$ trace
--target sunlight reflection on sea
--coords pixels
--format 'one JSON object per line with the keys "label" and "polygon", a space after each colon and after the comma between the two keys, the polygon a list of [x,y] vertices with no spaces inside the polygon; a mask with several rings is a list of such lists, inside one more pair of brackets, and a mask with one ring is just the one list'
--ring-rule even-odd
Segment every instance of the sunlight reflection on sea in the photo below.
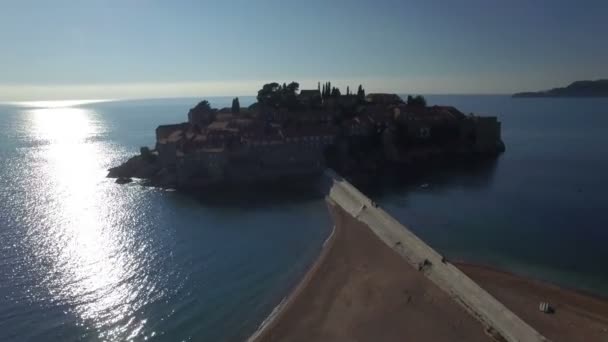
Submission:
{"label": "sunlight reflection on sea", "polygon": [[138,319],[133,315],[145,304],[164,295],[163,289],[150,279],[149,271],[151,252],[145,240],[122,228],[119,222],[132,219],[127,211],[121,211],[121,197],[112,192],[106,183],[104,166],[111,157],[112,150],[106,145],[95,140],[97,136],[104,133],[105,126],[96,120],[94,111],[85,108],[47,106],[49,107],[24,109],[33,137],[40,147],[31,151],[35,170],[30,170],[28,180],[43,196],[32,198],[34,211],[46,211],[46,219],[27,234],[30,239],[28,246],[32,261],[41,264],[39,268],[46,271],[39,286],[39,290],[48,292],[42,296],[50,296],[58,303],[66,303],[66,314],[75,315],[86,325],[95,327],[112,326],[111,330],[103,330],[99,337],[103,339],[129,339],[137,336],[146,322],[145,318]]}

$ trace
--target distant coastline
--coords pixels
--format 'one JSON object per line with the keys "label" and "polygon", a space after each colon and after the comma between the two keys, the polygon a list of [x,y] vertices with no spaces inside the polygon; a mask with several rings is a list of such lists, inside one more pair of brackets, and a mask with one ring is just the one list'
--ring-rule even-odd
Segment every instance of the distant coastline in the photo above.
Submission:
{"label": "distant coastline", "polygon": [[555,88],[549,90],[532,92],[524,92],[516,93],[511,96],[514,98],[525,98],[548,97],[608,97],[608,79],[602,79],[593,81],[588,80],[582,81],[576,81],[565,87]]}

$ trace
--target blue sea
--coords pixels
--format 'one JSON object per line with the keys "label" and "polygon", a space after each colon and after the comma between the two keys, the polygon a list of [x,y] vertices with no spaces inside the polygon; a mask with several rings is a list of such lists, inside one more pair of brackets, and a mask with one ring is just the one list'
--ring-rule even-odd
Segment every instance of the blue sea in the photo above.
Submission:
{"label": "blue sea", "polygon": [[[246,187],[240,199],[209,198],[206,194],[186,194],[140,186],[136,183],[120,186],[105,177],[107,169],[127,159],[143,145],[153,146],[155,126],[185,121],[187,111],[198,99],[160,99],[152,100],[92,102],[48,102],[0,104],[0,312],[0,341],[240,341],[249,336],[299,279],[316,256],[332,225],[322,198],[306,194],[268,194]],[[496,160],[472,166],[446,167],[393,185],[387,184],[370,193],[376,201],[450,259],[481,263],[566,286],[608,296],[608,181],[608,99],[512,99],[507,96],[427,96],[429,104],[452,104],[463,111],[500,117],[507,151]],[[214,106],[230,106],[231,97],[210,98]],[[253,97],[240,98],[243,105],[253,102]]]}

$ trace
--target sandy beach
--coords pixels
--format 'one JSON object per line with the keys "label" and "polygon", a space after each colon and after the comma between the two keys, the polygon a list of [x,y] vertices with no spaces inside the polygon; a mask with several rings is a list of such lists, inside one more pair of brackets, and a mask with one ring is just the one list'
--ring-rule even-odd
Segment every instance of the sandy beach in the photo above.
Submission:
{"label": "sandy beach", "polygon": [[489,341],[488,336],[484,332],[483,327],[442,291],[388,248],[368,229],[339,208],[329,206],[335,225],[333,241],[326,247],[324,259],[305,279],[306,284],[300,284],[299,293],[286,304],[273,322],[269,323],[258,337],[257,341],[402,341],[406,338],[413,340],[436,341]]}
{"label": "sandy beach", "polygon": [[[486,267],[459,263],[455,265],[521,318],[546,337],[553,341],[608,341],[608,300],[570,290],[564,289],[554,285],[519,277],[515,275]],[[538,306],[541,301],[549,302],[555,309],[555,314],[546,314],[539,311]]]}
{"label": "sandy beach", "polygon": [[[252,340],[258,341],[492,341],[481,324],[466,312],[445,293],[386,246],[364,225],[338,207],[328,205],[335,224],[334,231],[326,243],[319,258],[296,288]],[[515,313],[545,336],[554,341],[608,341],[608,301],[539,282],[529,280],[485,267],[465,264],[456,264],[459,268]],[[555,314],[544,314],[537,309],[540,300],[550,302],[556,309]]]}

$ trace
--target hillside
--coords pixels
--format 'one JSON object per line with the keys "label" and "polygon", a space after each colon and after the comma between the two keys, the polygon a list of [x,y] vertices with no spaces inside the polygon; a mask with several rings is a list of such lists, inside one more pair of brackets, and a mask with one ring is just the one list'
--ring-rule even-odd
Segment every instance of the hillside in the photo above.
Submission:
{"label": "hillside", "polygon": [[608,97],[608,79],[601,79],[603,80],[588,81],[590,80],[578,81],[572,83],[566,87],[549,89],[551,90],[533,92],[523,92],[514,94],[513,97],[519,98],[524,97]]}

